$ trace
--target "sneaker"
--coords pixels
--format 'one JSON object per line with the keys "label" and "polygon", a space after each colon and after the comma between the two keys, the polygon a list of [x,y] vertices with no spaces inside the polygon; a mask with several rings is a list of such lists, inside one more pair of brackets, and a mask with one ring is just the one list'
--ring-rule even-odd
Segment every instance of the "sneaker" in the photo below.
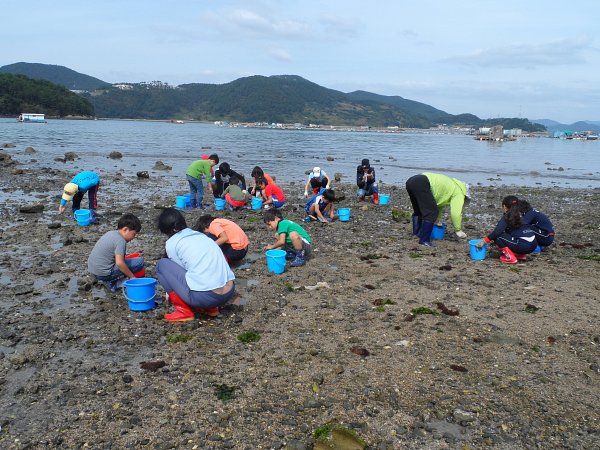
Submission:
{"label": "sneaker", "polygon": [[295,267],[304,265],[305,263],[305,258],[303,254],[300,253],[302,252],[297,252],[295,258],[290,264]]}
{"label": "sneaker", "polygon": [[264,207],[264,209],[268,209],[272,208],[272,205],[270,204],[266,204],[268,205],[264,205],[263,209]]}
{"label": "sneaker", "polygon": [[101,281],[101,282],[106,289],[112,293],[116,293],[118,288],[117,289],[117,285],[115,281]]}

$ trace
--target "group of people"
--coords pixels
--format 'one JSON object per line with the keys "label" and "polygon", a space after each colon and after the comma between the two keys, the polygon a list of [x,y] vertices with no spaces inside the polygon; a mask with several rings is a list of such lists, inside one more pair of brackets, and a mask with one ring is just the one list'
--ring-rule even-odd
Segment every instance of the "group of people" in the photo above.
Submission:
{"label": "group of people", "polygon": [[[219,308],[233,299],[235,292],[235,276],[230,267],[246,256],[250,243],[248,236],[234,221],[203,214],[191,229],[180,210],[166,207],[158,217],[158,228],[167,238],[165,245],[166,257],[157,262],[156,275],[175,311],[164,316],[167,321],[192,321],[196,312],[216,317],[219,313]],[[204,187],[201,178],[206,176],[208,189],[216,197],[224,197],[233,209],[243,207],[250,196],[261,197],[266,210],[263,215],[264,224],[275,233],[275,242],[263,247],[263,251],[283,248],[292,266],[303,266],[312,253],[312,240],[308,232],[300,225],[283,217],[281,207],[285,205],[285,197],[282,190],[267,173],[257,166],[252,170],[253,185],[247,188],[243,175],[233,171],[228,163],[221,163],[216,171],[212,169],[220,162],[216,154],[191,163],[186,172],[191,192],[192,208],[203,208]],[[469,184],[442,174],[426,172],[410,177],[405,185],[413,208],[412,232],[423,246],[433,246],[431,238],[433,226],[441,221],[444,208],[449,205],[452,224],[458,239],[467,237],[462,228],[463,207],[472,199]],[[511,195],[502,200],[503,215],[492,232],[480,240],[481,244],[495,242],[502,254],[499,261],[510,264],[525,260],[538,246],[542,248],[552,244],[555,233],[551,222],[546,215],[532,208],[528,202]],[[144,276],[145,259],[139,254],[127,255],[126,246],[142,229],[141,221],[134,215],[127,212],[119,219],[116,230],[108,231],[97,241],[88,258],[88,271],[114,293],[123,280]],[[304,196],[309,198],[305,206],[305,222],[316,221],[330,224],[335,218],[335,192],[331,187],[331,179],[320,167],[313,167],[304,188]],[[83,196],[87,192],[93,221],[96,217],[97,195],[101,177],[93,172],[81,172],[65,185],[58,212],[65,212],[67,202],[73,201],[73,211],[79,210]],[[364,158],[357,168],[357,201],[362,202],[369,195],[377,205],[379,199],[375,171]]]}

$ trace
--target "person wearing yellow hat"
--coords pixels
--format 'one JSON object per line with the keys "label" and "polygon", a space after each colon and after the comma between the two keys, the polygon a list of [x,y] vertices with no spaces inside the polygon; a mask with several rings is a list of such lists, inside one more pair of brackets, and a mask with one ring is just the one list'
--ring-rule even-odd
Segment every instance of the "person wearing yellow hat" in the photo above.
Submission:
{"label": "person wearing yellow hat", "polygon": [[83,171],[77,174],[70,182],[65,185],[59,207],[59,213],[62,214],[65,210],[66,205],[69,201],[73,202],[72,206],[73,212],[79,210],[84,193],[87,192],[88,194],[89,207],[91,215],[91,222],[94,223],[96,216],[95,211],[97,207],[97,194],[100,182],[100,176],[94,172]]}

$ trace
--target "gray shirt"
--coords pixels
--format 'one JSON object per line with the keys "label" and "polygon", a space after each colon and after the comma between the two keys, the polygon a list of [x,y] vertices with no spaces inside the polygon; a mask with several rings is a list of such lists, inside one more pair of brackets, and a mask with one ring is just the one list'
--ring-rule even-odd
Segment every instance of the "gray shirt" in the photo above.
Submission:
{"label": "gray shirt", "polygon": [[126,248],[126,241],[120,234],[118,230],[113,230],[106,233],[98,240],[88,258],[88,271],[92,274],[98,276],[109,276],[115,266],[115,255],[125,256]]}

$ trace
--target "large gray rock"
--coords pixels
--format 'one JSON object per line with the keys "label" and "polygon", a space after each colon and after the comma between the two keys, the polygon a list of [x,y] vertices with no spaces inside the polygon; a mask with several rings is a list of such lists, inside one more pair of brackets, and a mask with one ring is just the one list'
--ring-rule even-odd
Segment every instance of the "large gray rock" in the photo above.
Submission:
{"label": "large gray rock", "polygon": [[123,156],[121,152],[116,151],[112,151],[109,155],[109,158],[114,159],[121,159]]}
{"label": "large gray rock", "polygon": [[44,208],[44,204],[40,203],[32,203],[34,204],[21,205],[18,210],[22,213],[39,213],[43,212]]}
{"label": "large gray rock", "polygon": [[159,160],[159,161],[156,162],[153,168],[155,170],[163,170],[167,171],[172,170],[172,167],[163,163],[163,162]]}

